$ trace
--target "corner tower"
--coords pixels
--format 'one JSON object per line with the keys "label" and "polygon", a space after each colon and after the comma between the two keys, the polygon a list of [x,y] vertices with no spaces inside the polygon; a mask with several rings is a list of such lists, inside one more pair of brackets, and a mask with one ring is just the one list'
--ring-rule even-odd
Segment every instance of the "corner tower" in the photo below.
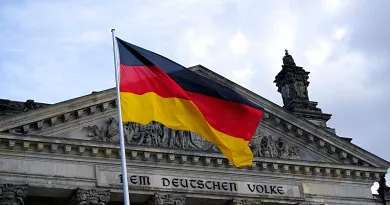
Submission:
{"label": "corner tower", "polygon": [[331,131],[335,133],[334,129],[327,127],[326,122],[331,118],[331,114],[323,113],[321,109],[317,107],[318,102],[310,101],[309,99],[308,92],[309,80],[308,82],[310,72],[305,71],[303,68],[296,65],[292,56],[288,52],[288,50],[285,50],[285,55],[283,58],[283,62],[282,69],[276,76],[274,82],[278,88],[278,92],[280,92],[282,96],[283,100],[284,108],[290,111],[297,116],[302,117],[319,126],[326,128]]}

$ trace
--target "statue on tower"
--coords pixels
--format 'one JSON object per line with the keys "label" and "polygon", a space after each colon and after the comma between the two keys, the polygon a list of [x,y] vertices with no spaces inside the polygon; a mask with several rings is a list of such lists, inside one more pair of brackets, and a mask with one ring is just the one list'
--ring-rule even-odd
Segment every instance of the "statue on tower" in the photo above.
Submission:
{"label": "statue on tower", "polygon": [[285,56],[282,58],[283,60],[282,70],[276,75],[274,82],[278,88],[278,92],[281,93],[283,101],[283,107],[298,116],[303,117],[316,124],[327,128],[326,122],[331,118],[331,114],[323,113],[321,109],[317,107],[317,102],[310,101],[308,93],[309,79],[309,72],[305,71],[302,67],[296,65],[293,57],[289,54],[287,48],[285,51]]}
{"label": "statue on tower", "polygon": [[285,65],[289,65],[296,66],[295,62],[294,61],[294,60],[290,54],[289,54],[287,49],[285,49],[285,56],[283,58],[283,64]]}

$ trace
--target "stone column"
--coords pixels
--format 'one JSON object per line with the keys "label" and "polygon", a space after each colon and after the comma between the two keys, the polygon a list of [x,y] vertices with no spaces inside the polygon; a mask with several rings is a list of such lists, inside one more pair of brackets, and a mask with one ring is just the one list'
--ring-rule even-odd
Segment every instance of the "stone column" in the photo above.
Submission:
{"label": "stone column", "polygon": [[231,200],[228,204],[229,205],[261,205],[261,202],[256,200],[257,201],[253,200],[243,199],[237,199],[235,198]]}
{"label": "stone column", "polygon": [[23,205],[24,203],[24,198],[27,196],[28,186],[27,184],[22,185],[6,184],[0,184],[0,205]]}
{"label": "stone column", "polygon": [[149,200],[148,205],[185,205],[186,198],[183,196],[174,196],[171,194],[157,194],[157,193]]}
{"label": "stone column", "polygon": [[106,205],[110,200],[111,193],[108,191],[95,190],[95,189],[86,190],[78,188],[79,189],[76,189],[70,194],[69,199],[69,205]]}

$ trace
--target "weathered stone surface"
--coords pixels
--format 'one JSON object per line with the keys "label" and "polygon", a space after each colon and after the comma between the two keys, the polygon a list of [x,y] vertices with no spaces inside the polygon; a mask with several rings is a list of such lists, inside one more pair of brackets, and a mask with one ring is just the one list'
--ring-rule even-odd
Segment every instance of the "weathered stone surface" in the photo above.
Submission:
{"label": "weathered stone surface", "polygon": [[49,104],[40,103],[36,103],[34,100],[30,99],[29,99],[24,102],[17,102],[8,100],[0,99],[0,111],[10,111],[25,112],[41,108],[48,106]]}
{"label": "weathered stone surface", "polygon": [[[295,199],[303,199],[302,185],[299,183],[290,183],[285,180],[271,180],[265,177],[261,179],[241,178],[234,174],[230,174],[224,173],[224,176],[217,176],[220,174],[213,174],[209,172],[203,175],[197,175],[196,172],[190,170],[180,171],[173,171],[165,170],[160,172],[151,170],[133,168],[128,170],[128,185],[133,190],[147,191],[158,190],[165,192],[180,192],[188,194],[211,194],[215,196],[231,196],[238,197],[242,196],[255,197],[266,197],[270,199],[278,199],[282,198]],[[119,167],[110,167],[98,166],[96,173],[96,183],[98,187],[118,188],[122,188],[122,173]]]}
{"label": "weathered stone surface", "polygon": [[171,194],[157,194],[157,193],[149,200],[148,204],[151,205],[185,205],[186,199],[184,196],[175,196]]}
{"label": "weathered stone surface", "polygon": [[291,55],[290,55],[287,50],[283,59],[283,64],[282,69],[275,78],[274,82],[278,88],[278,92],[280,92],[282,96],[284,106],[287,110],[292,111],[295,115],[306,118],[312,122],[323,127],[327,127],[326,123],[332,116],[329,114],[322,113],[321,109],[317,107],[317,102],[310,101],[308,93],[309,80],[308,82],[310,72],[305,71],[302,67],[296,66],[296,65]]}
{"label": "weathered stone surface", "polygon": [[303,183],[303,190],[306,196],[307,195],[329,196],[347,197],[352,198],[372,198],[372,194],[370,188],[370,186],[355,185],[345,184],[339,183],[341,184],[334,183],[336,184],[314,183]]}
{"label": "weathered stone surface", "polygon": [[24,198],[27,196],[28,186],[27,184],[22,185],[8,184],[0,184],[0,205],[23,205],[24,203]]}
{"label": "weathered stone surface", "polygon": [[238,199],[234,198],[230,203],[229,201],[229,205],[261,205],[261,202],[259,201],[250,200],[246,199]]}
{"label": "weathered stone surface", "polygon": [[[160,123],[156,122],[152,122],[146,125],[142,125],[137,123],[124,123],[124,134],[127,144],[138,145],[153,147],[157,147],[172,148],[190,150],[199,150],[209,152],[220,152],[216,146],[197,134],[192,132],[169,129]],[[250,146],[255,156],[261,156],[277,158],[287,158],[300,159],[300,149],[296,146],[292,146],[282,137],[267,136],[260,133],[254,137],[250,143]],[[106,124],[101,126],[95,125],[82,127],[82,129],[92,140],[108,142],[119,143],[119,135],[118,122],[114,117],[110,117]]]}
{"label": "weathered stone surface", "polygon": [[111,195],[109,191],[104,191],[92,189],[88,190],[80,189],[78,188],[73,191],[69,197],[69,205],[103,205],[107,204],[110,200]]}

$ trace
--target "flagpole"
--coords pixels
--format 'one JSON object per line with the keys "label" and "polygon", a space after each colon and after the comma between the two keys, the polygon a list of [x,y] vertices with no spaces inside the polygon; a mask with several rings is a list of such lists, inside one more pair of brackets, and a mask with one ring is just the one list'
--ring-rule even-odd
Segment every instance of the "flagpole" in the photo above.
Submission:
{"label": "flagpole", "polygon": [[119,69],[118,56],[117,43],[115,35],[115,29],[111,29],[113,41],[114,61],[115,72],[116,88],[117,103],[118,115],[118,123],[120,139],[120,153],[121,157],[122,175],[123,188],[124,196],[124,205],[130,205],[130,200],[128,190],[127,169],[126,161],[125,146],[123,130],[122,117],[120,102],[120,98],[119,79],[119,74],[120,70]]}

